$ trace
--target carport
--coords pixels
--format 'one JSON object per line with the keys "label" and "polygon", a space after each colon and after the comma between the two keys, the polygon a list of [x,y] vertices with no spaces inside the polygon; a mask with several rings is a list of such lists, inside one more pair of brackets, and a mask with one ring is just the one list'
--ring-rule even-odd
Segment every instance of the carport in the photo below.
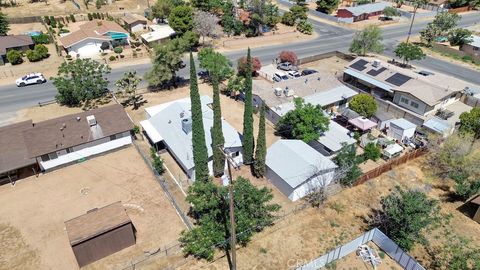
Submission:
{"label": "carport", "polygon": [[66,229],[72,249],[76,258],[78,265],[82,267],[93,262],[119,251],[125,248],[135,244],[135,229],[121,202],[116,202],[98,209],[97,208],[90,210],[85,214],[65,222]]}

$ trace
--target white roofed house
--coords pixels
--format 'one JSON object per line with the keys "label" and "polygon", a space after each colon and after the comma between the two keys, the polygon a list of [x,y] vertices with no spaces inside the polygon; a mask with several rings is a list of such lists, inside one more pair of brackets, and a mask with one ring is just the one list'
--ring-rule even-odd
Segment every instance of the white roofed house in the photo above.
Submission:
{"label": "white roofed house", "polygon": [[321,154],[304,142],[300,140],[278,140],[267,151],[266,163],[267,169],[266,177],[286,196],[291,200],[295,201],[307,195],[313,190],[321,186],[327,186],[332,182],[337,166],[329,159]]}
{"label": "white roofed house", "polygon": [[389,122],[388,130],[387,131],[387,135],[392,138],[399,142],[405,142],[413,138],[415,134],[416,126],[416,125],[403,118],[399,118],[401,119],[396,119]]}
{"label": "white roofed house", "polygon": [[[155,147],[157,150],[166,149],[174,158],[188,177],[194,181],[195,171],[193,158],[192,135],[191,127],[192,129],[190,102],[190,98],[186,98],[150,107],[145,109],[147,118],[146,120],[140,122],[144,133],[147,137],[151,145]],[[231,155],[238,165],[242,164],[243,160],[243,156],[241,135],[227,122],[222,119],[222,128],[225,141],[225,151]],[[205,138],[209,159],[209,165],[210,174],[212,174],[212,148],[211,129],[213,125],[213,111],[210,107],[213,101],[209,96],[201,96],[202,109]]]}
{"label": "white roofed house", "polygon": [[150,31],[141,35],[142,40],[147,46],[152,47],[157,44],[161,44],[164,43],[170,39],[170,37],[175,35],[175,31],[167,24],[153,24],[147,26]]}
{"label": "white roofed house", "polygon": [[262,79],[253,80],[253,102],[254,106],[259,107],[263,104],[267,105],[266,117],[269,121],[275,124],[278,120],[288,112],[295,109],[294,98],[299,97],[304,99],[305,103],[309,103],[313,105],[319,105],[324,109],[328,111],[333,110],[333,111],[340,110],[347,107],[350,99],[358,93],[340,82],[336,77],[329,73],[323,72],[320,72],[309,75],[303,76],[299,78],[278,82],[272,83]]}

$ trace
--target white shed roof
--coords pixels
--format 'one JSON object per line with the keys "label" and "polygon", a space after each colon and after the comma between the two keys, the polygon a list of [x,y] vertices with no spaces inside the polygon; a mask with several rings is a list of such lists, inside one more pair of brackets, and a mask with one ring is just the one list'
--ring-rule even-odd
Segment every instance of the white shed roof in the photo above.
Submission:
{"label": "white shed roof", "polygon": [[404,130],[413,129],[417,128],[416,127],[416,125],[407,120],[403,118],[398,118],[400,119],[397,119],[390,121],[390,124],[393,124],[398,127]]}
{"label": "white shed roof", "polygon": [[141,35],[142,39],[143,39],[147,42],[151,42],[167,38],[175,34],[175,31],[168,25],[163,25],[153,24],[155,25],[151,25],[147,26],[153,31]]}
{"label": "white shed roof", "polygon": [[375,3],[359,5],[354,7],[350,7],[344,8],[349,11],[355,16],[359,16],[359,15],[367,13],[367,14],[380,11],[382,11],[390,4],[383,2],[378,2],[380,3]]}
{"label": "white shed roof", "polygon": [[356,140],[348,135],[349,131],[334,121],[330,121],[328,131],[321,135],[317,141],[334,152],[339,151],[343,147],[341,143],[345,143],[348,145],[355,144]]}
{"label": "white shed roof", "polygon": [[321,171],[335,169],[337,166],[329,159],[321,154],[304,142],[300,140],[278,140],[267,150],[266,165],[287,183],[291,188],[296,188],[315,174]]}

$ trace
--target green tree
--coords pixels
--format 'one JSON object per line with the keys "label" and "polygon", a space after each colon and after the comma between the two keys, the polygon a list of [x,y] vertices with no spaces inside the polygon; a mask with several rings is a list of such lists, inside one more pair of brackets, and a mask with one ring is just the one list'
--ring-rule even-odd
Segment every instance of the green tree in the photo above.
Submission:
{"label": "green tree", "polygon": [[384,48],[382,41],[383,39],[381,30],[378,26],[370,25],[361,31],[356,33],[350,47],[350,52],[363,56],[370,52],[379,53],[383,52]]}
{"label": "green tree", "polygon": [[32,62],[40,61],[43,58],[34,50],[27,50],[25,53],[26,56],[29,61]]}
{"label": "green tree", "polygon": [[196,33],[192,31],[188,31],[184,33],[181,38],[176,38],[175,41],[176,39],[179,43],[179,49],[180,47],[183,52],[193,51],[195,47],[197,47],[199,43],[199,35]]}
{"label": "green tree", "polygon": [[438,31],[439,36],[447,36],[450,31],[456,27],[458,23],[461,18],[461,16],[455,13],[443,12],[441,12],[436,15],[434,19],[431,23]]}
{"label": "green tree", "polygon": [[49,44],[50,42],[50,36],[47,34],[42,33],[36,36],[32,36],[32,40],[33,40],[35,44]]}
{"label": "green tree", "polygon": [[380,148],[376,143],[370,142],[365,146],[364,150],[364,154],[363,155],[365,160],[367,160],[369,159],[373,161],[377,161],[381,156],[381,152]]}
{"label": "green tree", "polygon": [[[187,230],[182,232],[180,239],[185,254],[208,260],[213,260],[216,247],[227,252],[230,248],[230,230],[228,189],[228,187],[218,186],[210,181],[206,182],[196,182],[188,189],[187,201],[191,206],[191,212],[198,225],[191,230]],[[258,188],[251,184],[249,180],[239,176],[233,183],[237,240],[238,245],[246,246],[256,232],[260,231],[264,228],[273,224],[275,218],[273,214],[280,209],[280,205],[271,203],[273,196],[270,189],[264,188]]]}
{"label": "green tree", "polygon": [[205,139],[205,134],[203,122],[203,118],[201,101],[198,89],[197,76],[195,66],[195,64],[192,53],[190,53],[190,95],[191,107],[192,129],[192,135],[193,157],[195,168],[195,181],[208,181],[209,176],[208,161],[208,154]]}
{"label": "green tree", "polygon": [[234,74],[234,70],[232,69],[232,65],[228,58],[221,54],[222,53],[215,52],[213,48],[208,47],[201,50],[198,54],[198,58],[200,63],[200,67],[207,70],[211,76],[215,73],[219,82],[223,81],[227,79]]}
{"label": "green tree", "polygon": [[431,46],[432,42],[439,36],[440,36],[440,31],[438,27],[431,23],[429,23],[426,28],[421,30],[420,33],[420,35],[422,42],[426,43],[426,45]]}
{"label": "green tree", "polygon": [[182,68],[183,64],[182,57],[184,52],[181,43],[181,39],[173,39],[165,44],[154,46],[154,53],[152,59],[152,69],[145,74],[145,78],[151,86],[159,86],[163,87],[166,83],[172,83],[176,86],[176,72]]}
{"label": "green tree", "polygon": [[386,18],[390,18],[395,16],[399,16],[400,14],[398,10],[396,8],[388,6],[389,7],[387,7],[383,10],[383,14]]}
{"label": "green tree", "polygon": [[170,14],[168,18],[169,22],[169,24],[176,33],[181,36],[182,35],[186,32],[188,31],[192,31],[194,26],[193,14],[193,10],[192,7],[188,6],[177,6],[172,9]]}
{"label": "green tree", "polygon": [[281,18],[281,22],[286,25],[289,26],[293,26],[294,24],[295,26],[296,20],[292,12],[288,11],[289,12],[284,12],[282,17]]}
{"label": "green tree", "polygon": [[256,146],[255,153],[255,158],[253,168],[253,173],[255,177],[259,178],[264,176],[266,172],[266,164],[265,166],[266,158],[266,143],[265,120],[265,106],[262,106],[260,110],[260,114],[259,127]]}
{"label": "green tree", "polygon": [[191,2],[192,6],[198,9],[203,11],[208,12],[211,10],[212,6],[212,0],[192,0]]}
{"label": "green tree", "polygon": [[300,32],[304,34],[311,35],[313,32],[313,25],[306,20],[302,20],[298,22],[296,29]]}
{"label": "green tree", "polygon": [[316,3],[317,7],[316,10],[323,13],[330,14],[337,9],[337,7],[339,4],[339,0],[317,0]]}
{"label": "green tree", "polygon": [[39,56],[42,59],[47,58],[49,56],[48,49],[47,47],[41,44],[37,44],[36,46],[35,44],[34,50]]}
{"label": "green tree", "polygon": [[396,56],[402,59],[404,65],[413,60],[419,60],[423,59],[427,56],[426,55],[419,46],[411,43],[401,42],[396,48],[394,52],[395,52]]}
{"label": "green tree", "polygon": [[362,116],[369,118],[374,115],[377,109],[377,105],[374,98],[371,96],[367,94],[359,94],[355,96],[354,96],[350,102],[349,103],[349,108],[356,112]]}
{"label": "green tree", "polygon": [[377,227],[381,230],[403,249],[409,252],[416,243],[426,244],[425,232],[430,228],[439,223],[441,219],[440,210],[438,205],[438,201],[428,198],[424,192],[415,190],[407,190],[397,187],[395,191],[381,199],[381,209],[373,213],[370,218],[370,225]]}
{"label": "green tree", "polygon": [[254,146],[253,123],[253,103],[252,88],[252,60],[250,52],[250,48],[248,48],[246,65],[244,94],[245,94],[244,108],[243,123],[243,160],[244,164],[252,164],[254,157]]}
{"label": "green tree", "polygon": [[450,31],[450,32],[448,36],[449,41],[451,46],[462,46],[469,43],[473,42],[472,32],[470,30],[462,28],[457,28]]}
{"label": "green tree", "polygon": [[468,133],[473,135],[475,139],[479,139],[480,137],[480,108],[476,107],[471,109],[470,112],[463,112],[460,116],[460,124],[459,131],[463,133]]}
{"label": "green tree", "polygon": [[[220,99],[219,80],[219,73],[217,68],[213,68],[211,73],[213,89],[213,124],[211,132],[212,140],[213,164],[213,170],[214,176],[219,177],[223,175],[225,167],[225,157],[223,151],[224,144],[225,142],[223,134],[222,126],[221,111]],[[214,56],[211,63],[213,66],[220,59]]]}
{"label": "green tree", "polygon": [[141,77],[137,76],[136,71],[129,71],[124,73],[123,77],[116,82],[115,85],[121,93],[128,97],[124,105],[133,105],[133,110],[137,110],[142,100],[142,96],[137,94],[137,89],[138,85],[141,81]]}
{"label": "green tree", "polygon": [[361,170],[358,166],[358,159],[356,155],[356,149],[355,145],[346,145],[344,142],[342,148],[335,157],[334,160],[335,164],[340,168],[338,169],[339,173],[338,178],[340,179],[340,183],[344,186],[352,186],[362,174]]}
{"label": "green tree", "polygon": [[77,106],[84,102],[104,96],[109,91],[107,90],[108,82],[106,76],[111,70],[109,66],[87,58],[83,59],[78,59],[61,64],[58,70],[57,77],[52,78],[54,84],[57,89],[58,93],[56,96],[57,101],[61,104],[69,106]]}
{"label": "green tree", "polygon": [[309,103],[305,104],[301,98],[297,98],[295,101],[295,109],[287,113],[279,120],[275,126],[276,134],[289,139],[300,139],[307,143],[308,143],[319,138],[321,133],[327,131],[329,126],[329,119],[323,112],[322,108],[318,105],[313,105]]}
{"label": "green tree", "polygon": [[269,27],[273,28],[280,22],[281,18],[279,15],[279,11],[278,6],[273,3],[270,1],[268,1],[265,5],[265,11],[264,16],[265,16],[264,20],[266,25]]}
{"label": "green tree", "polygon": [[9,30],[10,30],[9,23],[7,19],[7,17],[4,13],[0,12],[0,36],[6,36]]}
{"label": "green tree", "polygon": [[163,21],[169,17],[170,14],[173,7],[172,1],[170,0],[157,0],[153,6],[152,7],[152,13],[153,17],[160,19],[162,23]]}
{"label": "green tree", "polygon": [[13,65],[19,64],[23,62],[21,53],[19,51],[15,50],[9,50],[6,55],[6,57],[9,63],[11,63]]}
{"label": "green tree", "polygon": [[152,147],[150,150],[150,152],[152,160],[152,164],[153,168],[157,171],[158,174],[162,175],[165,171],[164,165],[163,164],[163,160],[157,155],[156,150]]}
{"label": "green tree", "polygon": [[290,12],[292,12],[293,16],[295,19],[295,21],[299,21],[306,20],[308,19],[307,12],[308,12],[308,8],[306,6],[294,5],[290,8]]}

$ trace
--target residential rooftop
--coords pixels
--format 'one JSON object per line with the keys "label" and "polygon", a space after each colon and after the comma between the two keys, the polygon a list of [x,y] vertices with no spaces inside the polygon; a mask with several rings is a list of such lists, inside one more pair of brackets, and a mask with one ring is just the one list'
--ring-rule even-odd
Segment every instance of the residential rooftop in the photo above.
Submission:
{"label": "residential rooftop", "polygon": [[[71,147],[80,145],[133,129],[133,125],[128,116],[121,105],[116,104],[84,112],[64,116],[32,124],[32,127],[24,131],[23,135],[28,153],[28,157],[36,157]],[[91,126],[86,119],[91,116],[94,116],[97,125]]]}
{"label": "residential rooftop", "polygon": [[408,93],[412,95],[431,106],[438,104],[443,99],[451,95],[463,90],[467,87],[474,87],[474,85],[450,76],[421,69],[413,69],[415,70],[406,69],[378,60],[374,60],[363,57],[359,57],[354,60],[346,67],[345,72],[346,73],[368,82],[378,87],[390,92],[398,91]]}
{"label": "residential rooftop", "polygon": [[139,21],[140,22],[148,22],[148,21],[144,16],[137,14],[133,13],[129,13],[122,17],[122,19],[123,21],[128,24],[132,24]]}
{"label": "residential rooftop", "polygon": [[[322,104],[321,100],[328,105],[328,101],[332,98],[331,94],[337,93],[341,96],[345,94],[349,96],[357,93],[343,84],[332,74],[325,72],[316,73],[284,81],[272,83],[263,79],[253,80],[253,94],[258,96],[270,107],[276,106],[289,103],[293,101],[295,97],[301,97],[307,99],[317,100],[317,104]],[[282,92],[280,96],[275,93],[275,89],[289,90],[292,94],[291,96],[287,96]],[[330,95],[321,95],[321,93],[329,92]],[[330,93],[331,89],[335,89],[337,90]]]}
{"label": "residential rooftop", "polygon": [[30,35],[9,35],[7,36],[0,36],[0,55],[6,55],[7,51],[7,49],[12,48],[19,47],[35,45]]}
{"label": "residential rooftop", "polygon": [[300,140],[287,140],[281,139],[274,143],[267,151],[266,165],[287,182],[290,187],[295,188],[299,186],[316,174],[322,171],[326,171],[334,169],[337,167],[331,160],[324,156],[304,142]]}
{"label": "residential rooftop", "polygon": [[359,16],[363,14],[369,14],[374,12],[383,11],[386,7],[390,6],[388,3],[384,2],[379,2],[377,3],[365,4],[352,7],[348,7],[342,8],[347,10],[350,12],[355,16]]}
{"label": "residential rooftop", "polygon": [[80,25],[78,30],[62,37],[60,37],[60,41],[64,47],[69,47],[89,38],[97,39],[98,40],[110,41],[113,39],[108,35],[105,34],[112,33],[119,33],[128,34],[128,32],[115,22],[111,21],[101,20],[93,20],[81,25]]}
{"label": "residential rooftop", "polygon": [[6,172],[21,168],[26,166],[35,164],[36,163],[34,159],[29,157],[24,139],[23,138],[23,132],[26,130],[31,129],[33,125],[32,120],[29,120],[2,127],[0,127],[0,173]]}

